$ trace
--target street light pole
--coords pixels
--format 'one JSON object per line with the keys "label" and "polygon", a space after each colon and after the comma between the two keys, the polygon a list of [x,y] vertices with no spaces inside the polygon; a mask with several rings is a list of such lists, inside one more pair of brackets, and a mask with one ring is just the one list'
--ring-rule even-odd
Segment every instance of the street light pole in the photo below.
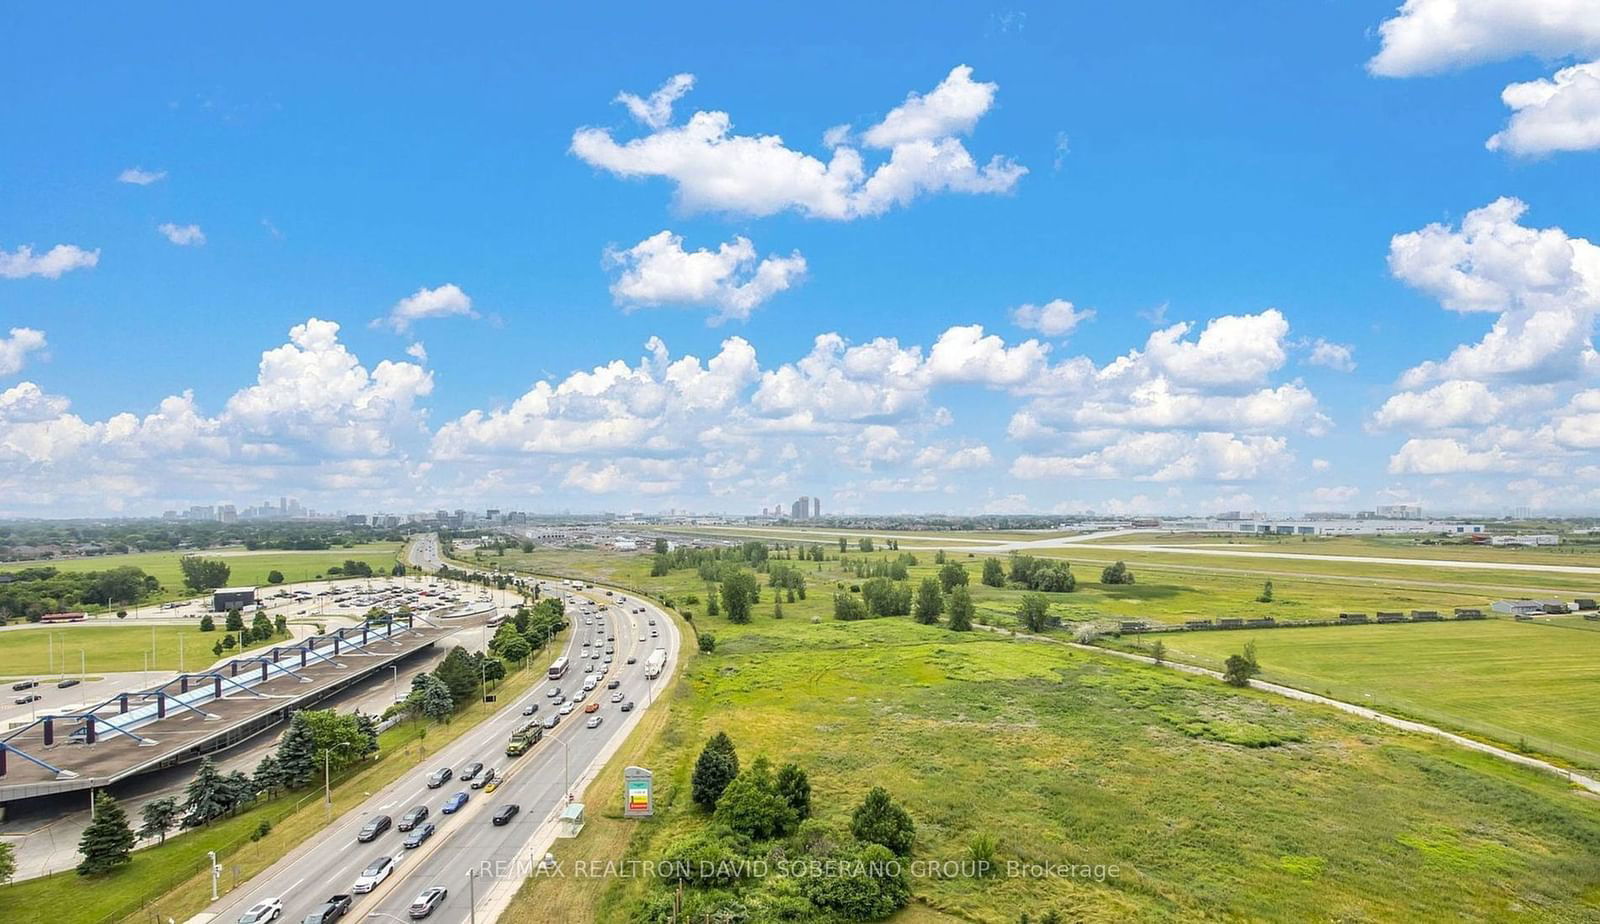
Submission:
{"label": "street light pole", "polygon": [[467,876],[469,883],[469,919],[471,924],[475,924],[476,919],[475,914],[475,899],[474,874],[470,867],[467,872]]}
{"label": "street light pole", "polygon": [[399,702],[398,687],[398,669],[397,665],[391,665],[391,669],[393,673],[392,684],[392,688],[393,698],[395,702]]}

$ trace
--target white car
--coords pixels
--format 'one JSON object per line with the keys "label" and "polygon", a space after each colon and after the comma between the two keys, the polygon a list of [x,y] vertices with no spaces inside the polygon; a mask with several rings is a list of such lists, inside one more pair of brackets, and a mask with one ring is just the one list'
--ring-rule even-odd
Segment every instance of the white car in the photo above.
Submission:
{"label": "white car", "polygon": [[277,919],[282,913],[282,898],[269,898],[252,905],[238,920],[239,924],[263,924]]}
{"label": "white car", "polygon": [[395,866],[394,857],[383,856],[373,861],[365,868],[352,885],[352,891],[356,893],[369,893],[380,884],[386,880],[393,871]]}
{"label": "white car", "polygon": [[567,702],[561,706],[560,711],[559,709],[561,715],[566,715],[570,714],[574,711],[575,705],[573,702]]}

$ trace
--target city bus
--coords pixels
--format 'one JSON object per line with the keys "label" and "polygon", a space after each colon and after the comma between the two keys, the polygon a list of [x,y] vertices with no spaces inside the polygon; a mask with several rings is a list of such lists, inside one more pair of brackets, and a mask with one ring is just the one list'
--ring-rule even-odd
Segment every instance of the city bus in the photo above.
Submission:
{"label": "city bus", "polygon": [[551,665],[548,670],[548,675],[549,679],[558,679],[564,676],[568,669],[569,665],[569,658],[566,656],[560,656]]}
{"label": "city bus", "polygon": [[506,622],[508,617],[502,612],[497,612],[490,616],[487,622],[488,628],[496,628]]}

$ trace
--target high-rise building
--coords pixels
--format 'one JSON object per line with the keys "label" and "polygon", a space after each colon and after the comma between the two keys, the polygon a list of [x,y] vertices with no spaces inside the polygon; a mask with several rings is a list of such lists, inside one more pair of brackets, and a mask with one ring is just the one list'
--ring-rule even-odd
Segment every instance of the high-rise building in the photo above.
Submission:
{"label": "high-rise building", "polygon": [[1380,505],[1375,508],[1375,512],[1378,518],[1393,519],[1423,519],[1422,509],[1419,505],[1403,504]]}
{"label": "high-rise building", "polygon": [[813,496],[811,499],[811,511],[810,515],[812,519],[820,518],[821,514],[820,498]]}

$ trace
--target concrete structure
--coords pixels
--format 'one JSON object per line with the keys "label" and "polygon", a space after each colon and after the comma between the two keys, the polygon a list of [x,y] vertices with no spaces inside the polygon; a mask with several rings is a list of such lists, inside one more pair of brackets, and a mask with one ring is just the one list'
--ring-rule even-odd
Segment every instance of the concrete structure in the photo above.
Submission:
{"label": "concrete structure", "polygon": [[243,609],[256,603],[256,587],[246,587],[220,588],[213,592],[212,601],[212,611],[217,612],[223,612],[230,609]]}
{"label": "concrete structure", "polygon": [[1560,536],[1553,534],[1535,534],[1531,535],[1514,535],[1492,536],[1489,541],[1492,546],[1522,546],[1526,547],[1543,546],[1556,546],[1560,544]]}
{"label": "concrete structure", "polygon": [[1197,527],[1203,531],[1271,535],[1317,536],[1370,535],[1437,535],[1470,536],[1483,534],[1486,530],[1482,525],[1444,521],[1413,519],[1331,519],[1257,518],[1213,519],[1204,521]]}
{"label": "concrete structure", "polygon": [[1379,505],[1374,508],[1375,517],[1379,519],[1392,519],[1419,520],[1423,518],[1421,506],[1408,504],[1396,504],[1394,505]]}

